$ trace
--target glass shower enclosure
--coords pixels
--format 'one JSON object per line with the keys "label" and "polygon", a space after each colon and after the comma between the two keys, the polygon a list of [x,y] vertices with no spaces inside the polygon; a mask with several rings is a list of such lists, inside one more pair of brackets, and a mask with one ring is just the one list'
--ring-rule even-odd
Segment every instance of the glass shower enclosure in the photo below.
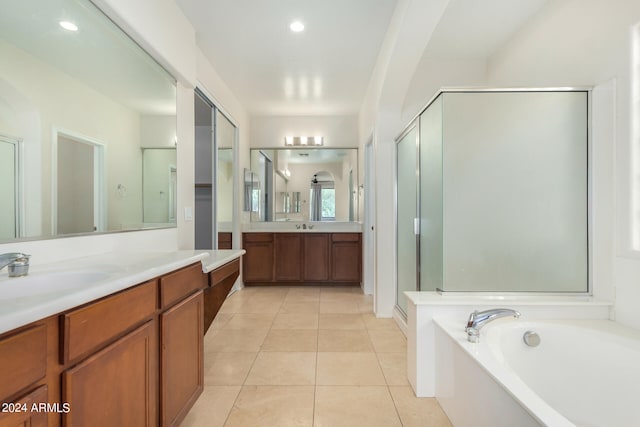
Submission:
{"label": "glass shower enclosure", "polygon": [[[456,292],[462,291],[587,293],[589,289],[589,196],[589,123],[588,116],[589,92],[585,90],[487,90],[483,91],[441,91],[409,127],[418,133],[413,166],[405,151],[404,141],[409,134],[405,132],[397,141],[397,306],[406,314],[405,290]],[[410,218],[415,218],[417,239],[413,240],[403,230],[412,225]],[[405,195],[417,195],[415,206],[404,202]],[[411,184],[407,169],[412,167],[415,183]],[[417,258],[415,269],[409,262],[414,253]]]}

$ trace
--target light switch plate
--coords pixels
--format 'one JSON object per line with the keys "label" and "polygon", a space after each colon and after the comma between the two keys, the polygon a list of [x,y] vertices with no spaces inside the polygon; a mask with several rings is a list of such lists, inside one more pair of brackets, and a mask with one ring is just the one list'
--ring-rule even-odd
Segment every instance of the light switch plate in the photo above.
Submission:
{"label": "light switch plate", "polygon": [[190,207],[184,207],[184,220],[187,221],[192,221],[193,219],[193,215],[192,208]]}

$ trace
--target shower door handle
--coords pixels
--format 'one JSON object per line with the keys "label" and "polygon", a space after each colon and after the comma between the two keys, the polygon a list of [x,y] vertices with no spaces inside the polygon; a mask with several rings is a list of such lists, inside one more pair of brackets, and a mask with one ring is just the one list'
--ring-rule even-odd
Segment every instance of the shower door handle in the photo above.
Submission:
{"label": "shower door handle", "polygon": [[414,229],[414,233],[417,237],[420,233],[420,218],[414,218],[413,222],[415,223],[413,225]]}

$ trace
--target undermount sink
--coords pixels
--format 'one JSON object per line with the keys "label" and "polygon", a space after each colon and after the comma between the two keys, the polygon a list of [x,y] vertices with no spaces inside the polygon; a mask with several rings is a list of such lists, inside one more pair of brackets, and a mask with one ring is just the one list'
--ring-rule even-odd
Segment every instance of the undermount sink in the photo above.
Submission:
{"label": "undermount sink", "polygon": [[8,300],[17,298],[60,293],[60,292],[80,289],[88,286],[96,282],[107,278],[115,272],[109,271],[83,270],[70,270],[68,271],[45,271],[33,272],[26,276],[13,278],[3,277],[0,281],[0,300]]}

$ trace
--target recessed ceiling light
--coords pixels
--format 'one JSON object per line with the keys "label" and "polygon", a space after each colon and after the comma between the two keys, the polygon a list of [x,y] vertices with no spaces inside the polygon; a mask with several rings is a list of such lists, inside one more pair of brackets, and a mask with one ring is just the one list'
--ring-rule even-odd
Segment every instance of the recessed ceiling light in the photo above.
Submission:
{"label": "recessed ceiling light", "polygon": [[59,24],[61,27],[69,31],[73,31],[74,32],[78,30],[78,27],[73,23],[69,21],[60,21]]}
{"label": "recessed ceiling light", "polygon": [[299,21],[295,21],[291,23],[290,26],[291,31],[296,32],[301,32],[303,31],[305,27],[303,23]]}

